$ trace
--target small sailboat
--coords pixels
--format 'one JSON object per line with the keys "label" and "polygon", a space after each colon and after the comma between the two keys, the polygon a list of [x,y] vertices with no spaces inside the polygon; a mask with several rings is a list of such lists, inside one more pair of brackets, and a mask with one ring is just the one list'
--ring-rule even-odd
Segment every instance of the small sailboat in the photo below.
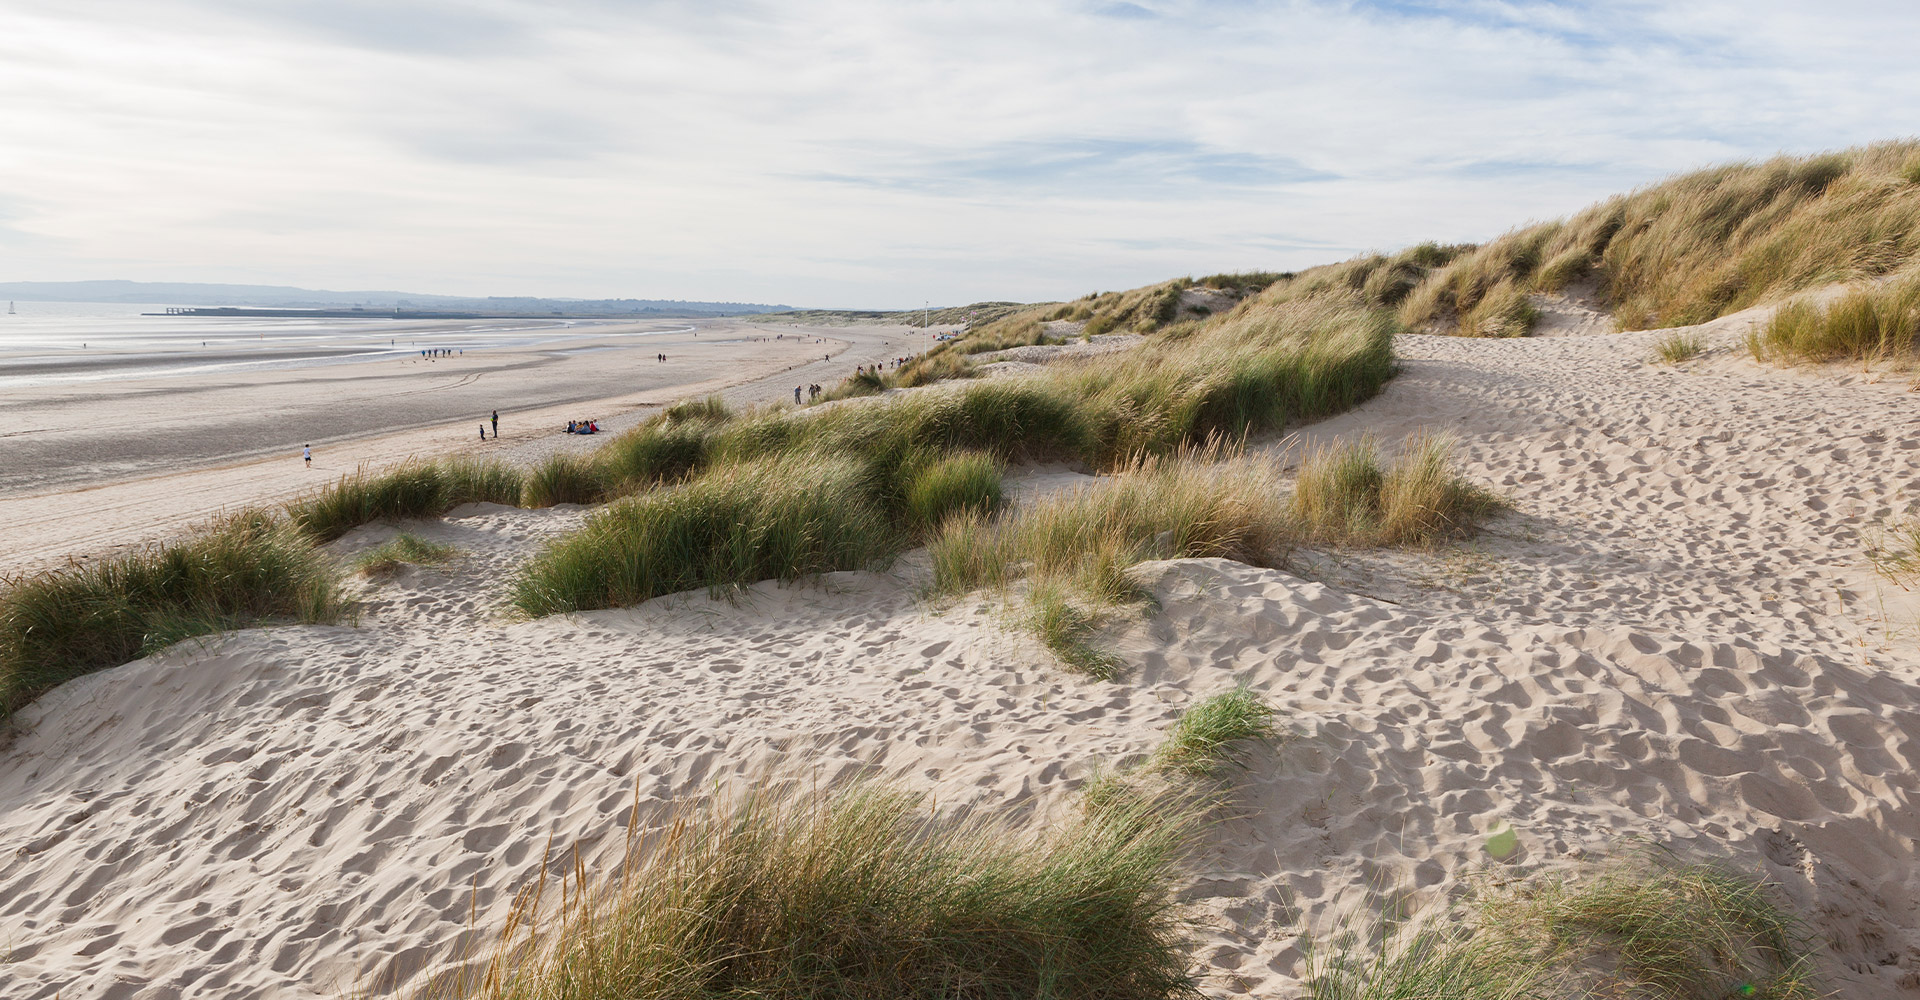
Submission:
{"label": "small sailboat", "polygon": [[9,315],[16,315],[15,306],[13,301],[9,301],[9,307],[7,313]]}

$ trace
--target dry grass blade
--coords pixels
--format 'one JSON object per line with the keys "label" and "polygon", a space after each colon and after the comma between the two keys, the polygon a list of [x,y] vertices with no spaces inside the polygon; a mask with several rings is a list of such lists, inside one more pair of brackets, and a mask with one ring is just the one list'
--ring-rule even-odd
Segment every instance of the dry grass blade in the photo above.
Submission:
{"label": "dry grass blade", "polygon": [[1037,836],[981,817],[929,815],[912,795],[864,785],[832,794],[761,793],[680,815],[654,837],[634,841],[616,883],[580,892],[587,875],[577,867],[556,914],[540,916],[544,882],[521,898],[492,965],[472,983],[441,983],[426,995],[493,1000],[759,997],[775,1000],[824,998],[1150,1000],[1198,996],[1188,976],[1182,915],[1173,892],[1190,824],[1177,815],[1147,816],[1145,804],[1119,804]]}

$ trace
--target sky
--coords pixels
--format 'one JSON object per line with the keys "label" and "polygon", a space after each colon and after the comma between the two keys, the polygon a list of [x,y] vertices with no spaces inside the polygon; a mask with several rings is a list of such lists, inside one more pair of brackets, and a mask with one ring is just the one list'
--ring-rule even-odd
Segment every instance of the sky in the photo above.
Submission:
{"label": "sky", "polygon": [[1294,269],[1427,240],[1476,242],[1691,168],[1912,136],[1920,109],[1920,4],[1701,0],[1686,3],[1165,0],[969,0],[965,2],[548,0],[5,0],[0,5],[0,281],[104,279],[235,282],[470,295],[673,298],[880,309],[997,299],[1045,301],[1222,271]]}

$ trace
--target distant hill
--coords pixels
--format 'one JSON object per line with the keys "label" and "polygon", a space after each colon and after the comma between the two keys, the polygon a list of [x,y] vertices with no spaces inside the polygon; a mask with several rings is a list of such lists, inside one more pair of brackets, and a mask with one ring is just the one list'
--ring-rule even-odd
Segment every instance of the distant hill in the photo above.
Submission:
{"label": "distant hill", "polygon": [[1029,307],[1022,303],[994,301],[930,309],[913,309],[893,311],[830,309],[795,310],[768,317],[783,322],[806,325],[895,324],[911,326],[953,326],[978,325],[994,321]]}
{"label": "distant hill", "polygon": [[786,305],[641,299],[575,299],[508,296],[468,297],[381,290],[331,291],[284,286],[202,283],[141,282],[121,280],[61,282],[0,282],[0,300],[35,301],[156,303],[183,305],[285,308],[350,308],[385,309],[403,308],[502,313],[593,315],[693,316],[757,314],[792,310]]}

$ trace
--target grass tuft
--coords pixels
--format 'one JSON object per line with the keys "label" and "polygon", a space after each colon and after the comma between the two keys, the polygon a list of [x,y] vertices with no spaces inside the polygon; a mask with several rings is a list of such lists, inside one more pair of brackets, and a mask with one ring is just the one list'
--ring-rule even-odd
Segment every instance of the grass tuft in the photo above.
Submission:
{"label": "grass tuft", "polygon": [[1241,753],[1245,744],[1273,739],[1278,734],[1273,719],[1273,709],[1247,688],[1240,687],[1211,697],[1191,707],[1182,714],[1153,758],[1153,766],[1195,777],[1218,777],[1231,768],[1242,765]]}
{"label": "grass tuft", "polygon": [[1064,1000],[1162,1000],[1197,997],[1183,948],[1186,931],[1174,889],[1190,823],[1146,816],[1137,804],[1092,812],[1043,835],[1026,834],[980,817],[927,814],[916,796],[863,785],[828,796],[751,794],[735,804],[683,814],[651,839],[633,841],[617,880],[596,892],[567,891],[554,921],[540,919],[544,880],[520,899],[492,963],[472,984],[444,984],[429,995],[467,1000],[599,1000],[752,997],[768,1000],[914,1000],[989,1000],[1042,997]]}
{"label": "grass tuft", "polygon": [[1345,926],[1325,943],[1308,936],[1308,996],[1316,1000],[1408,1000],[1432,997],[1465,1000],[1515,1000],[1550,997],[1633,997],[1654,1000],[1721,1000],[1741,996],[1766,1000],[1811,1000],[1829,995],[1815,983],[1813,955],[1796,922],[1774,904],[1764,883],[1710,863],[1682,864],[1667,858],[1608,862],[1579,879],[1541,874],[1507,883],[1485,894],[1471,914],[1442,914],[1419,919],[1377,917],[1357,931]]}
{"label": "grass tuft", "polygon": [[1653,996],[1685,1000],[1716,1000],[1736,996],[1789,1000],[1811,1000],[1827,995],[1813,984],[1814,962],[1794,920],[1772,902],[1763,883],[1710,863],[1619,862],[1587,882],[1538,880],[1524,891],[1492,902],[1489,918],[1544,930],[1556,954],[1568,965],[1593,968],[1590,990],[1597,995]]}
{"label": "grass tuft", "polygon": [[615,502],[590,518],[583,529],[555,544],[531,562],[515,585],[512,603],[523,612],[533,616],[636,604],[660,595],[701,588],[737,587],[766,579],[790,580],[813,573],[866,568],[886,562],[904,541],[889,517],[876,478],[865,464],[852,459],[803,453],[743,461],[714,468],[688,484]]}
{"label": "grass tuft", "polygon": [[1450,438],[1422,433],[1408,438],[1395,462],[1383,467],[1372,439],[1334,443],[1316,450],[1301,466],[1289,504],[1291,521],[1304,536],[1323,543],[1421,546],[1472,530],[1481,520],[1505,506],[1496,495],[1461,478],[1453,469]]}
{"label": "grass tuft", "polygon": [[916,463],[908,474],[904,499],[907,525],[919,536],[931,535],[950,517],[963,514],[987,515],[998,511],[1004,504],[1001,466],[991,456],[977,452],[962,452],[927,462]]}
{"label": "grass tuft", "polygon": [[1110,610],[1147,599],[1125,570],[1141,561],[1158,558],[1223,557],[1261,565],[1277,565],[1291,542],[1273,470],[1253,461],[1214,462],[1216,451],[1140,461],[1105,483],[1033,503],[990,520],[973,513],[947,519],[929,544],[936,593],[954,594],[1027,580],[1024,624],[1070,667],[1107,680],[1117,671],[1118,661],[1090,645],[1099,624]]}
{"label": "grass tuft", "polygon": [[1677,365],[1699,356],[1705,351],[1705,338],[1698,333],[1675,331],[1665,335],[1655,342],[1655,352],[1657,357],[1666,364]]}
{"label": "grass tuft", "polygon": [[526,476],[522,505],[531,508],[544,508],[562,504],[595,504],[606,500],[610,492],[605,467],[592,457],[562,452],[551,455]]}
{"label": "grass tuft", "polygon": [[1870,361],[1883,360],[1912,361],[1920,351],[1920,274],[1847,293],[1824,309],[1806,300],[1791,301],[1777,309],[1759,338],[1768,354],[1809,361],[1854,360]]}
{"label": "grass tuft", "polygon": [[369,576],[389,576],[397,572],[402,566],[410,564],[438,564],[450,560],[457,551],[453,546],[429,541],[408,533],[401,533],[389,541],[363,554],[355,563],[356,572]]}
{"label": "grass tuft", "polygon": [[334,570],[305,534],[282,519],[258,511],[227,517],[193,539],[104,560],[82,567],[11,581],[0,594],[0,713],[9,713],[40,692],[78,676],[151,654],[181,640],[265,621],[327,622],[341,619],[346,609]]}
{"label": "grass tuft", "polygon": [[1097,680],[1113,680],[1121,664],[1117,657],[1094,646],[1090,640],[1100,624],[1101,614],[1076,600],[1066,587],[1056,582],[1041,582],[1034,585],[1027,597],[1027,625],[1047,648],[1069,667]]}
{"label": "grass tuft", "polygon": [[695,421],[724,422],[733,416],[732,410],[719,395],[710,395],[697,399],[689,399],[678,402],[666,408],[662,414],[666,422],[675,423]]}
{"label": "grass tuft", "polygon": [[305,497],[288,504],[287,511],[293,523],[319,541],[330,541],[365,523],[438,516],[458,506],[476,502],[519,504],[524,481],[521,472],[501,462],[458,459],[431,463],[410,463],[376,474],[363,468]]}

